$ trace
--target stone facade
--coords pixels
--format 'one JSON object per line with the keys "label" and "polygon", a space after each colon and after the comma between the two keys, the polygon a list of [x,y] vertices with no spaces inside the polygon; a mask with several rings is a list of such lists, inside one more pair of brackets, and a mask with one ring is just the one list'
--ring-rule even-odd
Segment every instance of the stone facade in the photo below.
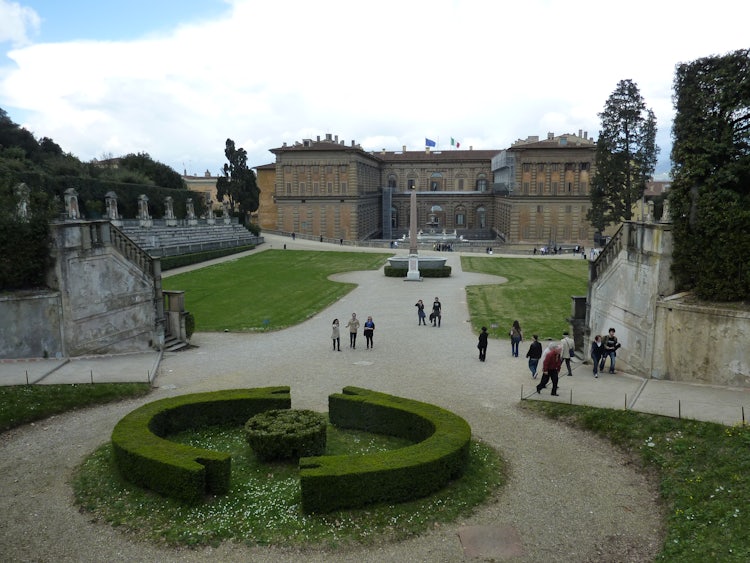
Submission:
{"label": "stone facade", "polygon": [[588,355],[591,340],[597,334],[605,335],[610,327],[614,328],[622,347],[617,353],[617,370],[659,379],[750,388],[750,351],[747,346],[750,329],[750,311],[742,308],[695,302],[686,294],[674,294],[674,282],[671,274],[672,232],[671,223],[625,222],[598,258],[590,263],[590,280],[587,301],[586,337],[583,349],[584,357],[590,362]]}
{"label": "stone facade", "polygon": [[[589,205],[589,186],[594,167],[595,143],[586,135],[551,135],[541,143],[536,136],[516,143],[507,150],[511,158],[496,158],[506,151],[490,150],[406,151],[365,152],[354,140],[349,146],[330,135],[271,149],[277,162],[257,168],[259,174],[273,165],[275,172],[274,198],[262,187],[259,219],[262,228],[336,239],[361,240],[372,238],[398,238],[408,232],[410,188],[417,190],[418,229],[427,232],[454,231],[468,239],[500,239],[510,242],[591,245],[594,230],[585,218]],[[515,166],[506,165],[511,159]]]}

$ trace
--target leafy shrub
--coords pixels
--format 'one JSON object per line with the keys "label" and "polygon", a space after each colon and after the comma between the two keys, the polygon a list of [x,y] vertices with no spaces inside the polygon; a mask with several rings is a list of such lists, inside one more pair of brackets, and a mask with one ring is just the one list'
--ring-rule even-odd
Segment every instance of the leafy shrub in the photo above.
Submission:
{"label": "leafy shrub", "polygon": [[325,453],[326,443],[326,421],[324,415],[308,410],[281,410],[277,409],[264,412],[256,415],[248,420],[245,426],[246,439],[258,459],[262,461],[283,460],[289,459],[297,461],[300,457],[321,455]]}
{"label": "leafy shrub", "polygon": [[193,314],[189,312],[186,312],[185,317],[185,324],[186,336],[188,340],[190,339],[195,330],[195,318]]}

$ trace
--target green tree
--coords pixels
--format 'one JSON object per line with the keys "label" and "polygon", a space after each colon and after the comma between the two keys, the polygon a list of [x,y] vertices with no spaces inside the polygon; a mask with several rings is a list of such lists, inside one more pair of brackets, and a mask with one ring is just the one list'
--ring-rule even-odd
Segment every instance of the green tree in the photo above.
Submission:
{"label": "green tree", "polygon": [[677,66],[674,82],[674,101],[676,113],[673,126],[672,169],[673,179],[669,194],[674,241],[672,270],[678,289],[695,291],[698,297],[709,300],[728,301],[747,299],[750,295],[750,49],[733,51],[723,56],[711,56]]}
{"label": "green tree", "polygon": [[600,231],[610,224],[631,219],[633,206],[642,196],[647,182],[652,176],[656,163],[658,148],[655,143],[656,131],[656,121],[653,111],[647,108],[636,84],[631,80],[621,80],[608,99],[603,112],[599,114],[602,126],[596,149],[596,171],[592,179],[591,196],[591,207],[586,218]]}
{"label": "green tree", "polygon": [[174,189],[186,189],[186,185],[181,175],[173,169],[167,165],[156,161],[151,158],[149,154],[144,152],[136,154],[132,153],[120,158],[119,162],[119,166],[128,170],[139,174],[151,180],[155,185]]}
{"label": "green tree", "polygon": [[260,192],[258,188],[254,171],[247,166],[247,152],[242,148],[236,148],[233,140],[227,138],[225,146],[225,155],[228,161],[223,167],[223,175],[217,179],[217,197],[220,202],[226,197],[232,210],[239,210],[240,218],[243,225],[248,214],[258,210]]}

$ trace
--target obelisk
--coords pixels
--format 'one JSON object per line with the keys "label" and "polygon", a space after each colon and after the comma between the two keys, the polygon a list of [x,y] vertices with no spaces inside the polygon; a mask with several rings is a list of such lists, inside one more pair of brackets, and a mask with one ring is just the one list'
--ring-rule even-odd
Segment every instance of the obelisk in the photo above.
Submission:
{"label": "obelisk", "polygon": [[409,239],[410,241],[408,262],[409,266],[407,274],[406,281],[422,281],[419,270],[417,231],[417,216],[416,193],[416,187],[412,185],[410,200],[410,222]]}

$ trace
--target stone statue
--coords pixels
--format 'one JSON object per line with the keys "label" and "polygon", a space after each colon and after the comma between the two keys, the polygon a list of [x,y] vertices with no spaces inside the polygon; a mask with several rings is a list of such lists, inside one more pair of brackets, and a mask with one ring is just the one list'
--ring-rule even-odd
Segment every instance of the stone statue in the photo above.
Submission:
{"label": "stone statue", "polygon": [[30,214],[28,209],[30,190],[28,186],[24,183],[20,183],[15,188],[14,192],[18,200],[17,207],[17,216],[23,220],[27,220]]}
{"label": "stone statue", "polygon": [[110,191],[105,194],[106,213],[106,217],[111,221],[118,221],[120,218],[118,210],[117,200],[117,196],[115,192]]}
{"label": "stone statue", "polygon": [[173,206],[173,199],[171,196],[167,196],[164,200],[165,212],[164,219],[175,219],[174,213]]}
{"label": "stone statue", "polygon": [[68,188],[64,193],[65,203],[65,207],[66,219],[71,220],[78,220],[80,217],[80,213],[78,203],[77,191],[73,188]]}

